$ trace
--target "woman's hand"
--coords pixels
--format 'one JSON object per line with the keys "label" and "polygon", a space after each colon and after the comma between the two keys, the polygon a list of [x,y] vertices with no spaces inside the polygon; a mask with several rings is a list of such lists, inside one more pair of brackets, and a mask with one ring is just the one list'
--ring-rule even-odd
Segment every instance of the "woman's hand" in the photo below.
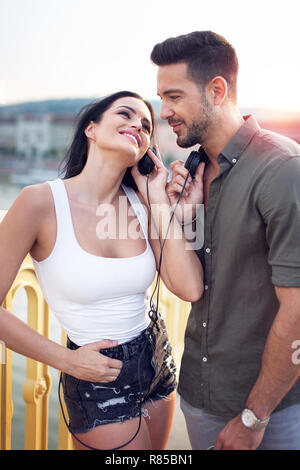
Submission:
{"label": "woman's hand", "polygon": [[172,207],[175,207],[186,180],[185,188],[176,210],[176,217],[181,222],[189,222],[196,216],[196,205],[203,203],[204,196],[203,185],[203,178],[205,163],[200,163],[195,174],[195,178],[193,180],[184,166],[184,162],[179,160],[170,163],[170,167],[172,170],[172,177],[170,181],[167,185],[166,191]]}
{"label": "woman's hand", "polygon": [[166,187],[169,173],[167,169],[164,165],[157,145],[153,146],[158,154],[156,156],[149,148],[147,152],[150,157],[153,161],[155,166],[153,170],[149,176],[142,175],[138,169],[138,164],[134,165],[131,171],[133,177],[137,185],[139,191],[142,195],[146,204],[148,205],[147,190],[147,177],[148,181],[150,198],[151,203],[158,203],[162,202],[165,197],[166,199]]}
{"label": "woman's hand", "polygon": [[104,341],[95,342],[81,347],[76,350],[68,350],[70,359],[68,367],[62,371],[79,379],[87,381],[104,383],[116,380],[122,368],[122,361],[110,358],[99,353],[100,350],[116,346],[116,342],[109,340],[102,340]]}

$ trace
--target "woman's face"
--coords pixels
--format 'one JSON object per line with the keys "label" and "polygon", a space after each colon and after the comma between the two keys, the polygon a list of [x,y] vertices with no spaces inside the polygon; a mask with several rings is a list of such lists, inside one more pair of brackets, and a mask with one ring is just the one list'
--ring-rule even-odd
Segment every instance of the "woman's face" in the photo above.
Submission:
{"label": "woman's face", "polygon": [[122,163],[127,167],[131,166],[137,162],[146,152],[149,147],[152,130],[152,120],[150,111],[143,101],[132,97],[124,97],[115,101],[108,110],[104,113],[100,122],[95,124],[94,130],[95,142],[99,149],[110,150],[122,155]]}

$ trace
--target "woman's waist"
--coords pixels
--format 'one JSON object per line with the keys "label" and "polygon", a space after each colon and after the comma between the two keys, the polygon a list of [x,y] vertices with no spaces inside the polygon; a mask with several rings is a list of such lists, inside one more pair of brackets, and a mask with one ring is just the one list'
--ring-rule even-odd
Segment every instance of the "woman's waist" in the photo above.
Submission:
{"label": "woman's waist", "polygon": [[72,314],[64,312],[59,312],[53,311],[61,326],[66,332],[69,338],[76,344],[80,346],[105,339],[116,340],[120,344],[130,341],[138,336],[142,331],[146,329],[149,323],[149,319],[145,307],[138,311],[114,312],[100,312],[99,310],[97,315],[94,311],[73,312]]}
{"label": "woman's waist", "polygon": [[[127,341],[125,341],[113,347],[99,350],[100,353],[115,359],[121,360],[123,361],[128,359],[142,351],[149,338],[148,332],[149,326],[148,326],[133,338]],[[73,350],[78,349],[80,346],[72,341],[68,335],[67,342],[67,347]]]}

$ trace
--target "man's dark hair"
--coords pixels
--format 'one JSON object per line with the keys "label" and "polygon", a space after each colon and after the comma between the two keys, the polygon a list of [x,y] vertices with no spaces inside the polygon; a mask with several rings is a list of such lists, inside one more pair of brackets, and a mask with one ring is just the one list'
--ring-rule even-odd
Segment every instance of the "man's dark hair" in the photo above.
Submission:
{"label": "man's dark hair", "polygon": [[225,79],[228,85],[228,93],[230,98],[236,101],[238,66],[238,61],[235,50],[225,38],[211,31],[197,31],[187,34],[169,38],[162,42],[155,45],[151,54],[151,59],[153,63],[159,66],[180,63],[187,63],[188,78],[192,80],[203,89],[214,77],[221,76]]}

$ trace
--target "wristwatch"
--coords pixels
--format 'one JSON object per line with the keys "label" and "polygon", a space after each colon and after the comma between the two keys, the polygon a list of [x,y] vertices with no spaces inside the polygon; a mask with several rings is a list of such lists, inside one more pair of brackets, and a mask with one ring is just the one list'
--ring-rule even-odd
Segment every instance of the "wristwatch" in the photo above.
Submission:
{"label": "wristwatch", "polygon": [[268,417],[262,420],[258,419],[253,411],[247,408],[246,408],[242,411],[241,416],[242,423],[249,429],[254,430],[259,430],[264,429],[267,425],[269,421],[270,418]]}

